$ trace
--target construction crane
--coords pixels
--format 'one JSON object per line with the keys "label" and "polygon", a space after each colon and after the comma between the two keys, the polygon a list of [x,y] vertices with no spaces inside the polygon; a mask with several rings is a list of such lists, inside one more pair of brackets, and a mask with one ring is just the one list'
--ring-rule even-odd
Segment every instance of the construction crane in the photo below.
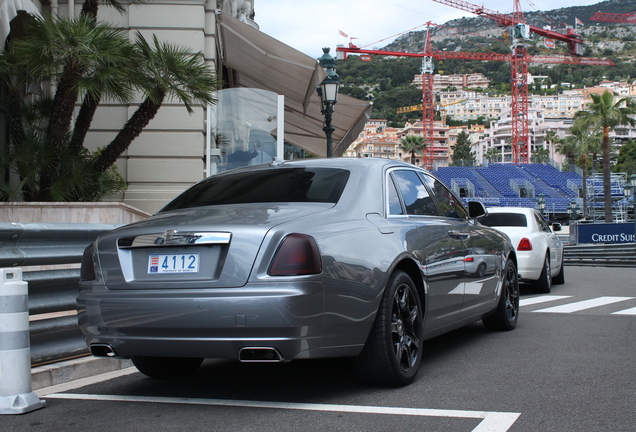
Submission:
{"label": "construction crane", "polygon": [[[427,28],[425,40],[426,40],[424,52],[416,53],[397,52],[382,50],[368,50],[362,49],[350,43],[348,47],[340,46],[336,48],[338,60],[345,60],[348,54],[363,55],[376,55],[392,57],[413,57],[422,58],[422,104],[399,108],[405,112],[423,110],[423,135],[428,143],[427,149],[424,155],[424,166],[430,169],[434,160],[435,149],[434,140],[434,114],[435,110],[433,88],[433,59],[440,60],[456,59],[486,61],[499,61],[512,62],[513,54],[456,52],[432,50],[430,42],[430,28]],[[611,60],[557,55],[539,55],[537,56],[527,56],[528,63],[547,64],[600,65],[605,66],[613,66],[614,64]],[[434,24],[429,22],[428,27]],[[526,100],[526,113],[527,111],[527,98]]]}
{"label": "construction crane", "polygon": [[626,13],[627,14],[610,13],[596,12],[590,19],[590,21],[606,22],[615,23],[621,23],[636,24],[636,12]]}
{"label": "construction crane", "polygon": [[528,48],[528,43],[531,39],[531,33],[567,43],[570,54],[579,56],[583,54],[583,39],[570,28],[565,34],[525,24],[525,19],[520,4],[520,0],[513,0],[514,7],[512,14],[503,14],[460,0],[434,0],[433,1],[450,6],[484,17],[494,20],[502,27],[511,28],[513,42],[511,46],[511,90],[512,95],[511,108],[511,118],[512,132],[511,141],[513,162],[528,162],[528,154],[529,138],[528,125],[529,121],[528,114],[528,88],[527,81],[529,61]]}

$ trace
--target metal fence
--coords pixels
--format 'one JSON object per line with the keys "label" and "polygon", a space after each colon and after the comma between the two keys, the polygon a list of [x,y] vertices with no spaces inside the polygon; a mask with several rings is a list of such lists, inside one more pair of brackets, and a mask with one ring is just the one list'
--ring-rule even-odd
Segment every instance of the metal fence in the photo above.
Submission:
{"label": "metal fence", "polygon": [[[120,226],[115,224],[34,224],[0,223],[0,268],[8,268],[19,267],[23,268],[23,279],[28,282],[29,298],[31,360],[32,364],[41,364],[88,353],[77,324],[76,307],[76,296],[78,291],[79,269],[84,249],[102,233]],[[564,261],[566,265],[578,265],[636,267],[636,245],[632,243],[611,245],[565,245]],[[30,266],[53,266],[58,268],[48,269],[34,269]],[[70,264],[72,268],[59,268],[59,266]]]}
{"label": "metal fence", "polygon": [[31,358],[32,364],[40,364],[84,354],[88,352],[81,335],[77,322],[75,299],[78,291],[79,269],[84,249],[102,233],[120,226],[113,224],[40,224],[0,223],[0,268],[22,267],[23,271],[23,280],[28,282],[29,302]]}
{"label": "metal fence", "polygon": [[636,267],[636,243],[625,243],[623,244],[594,244],[566,245],[564,248],[564,262],[566,265],[587,266],[620,267]]}

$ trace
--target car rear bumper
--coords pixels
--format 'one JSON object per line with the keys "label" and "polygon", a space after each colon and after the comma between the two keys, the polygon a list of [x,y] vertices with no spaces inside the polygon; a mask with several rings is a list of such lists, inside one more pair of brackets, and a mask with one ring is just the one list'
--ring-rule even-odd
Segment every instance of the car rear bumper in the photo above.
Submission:
{"label": "car rear bumper", "polygon": [[[285,360],[323,356],[324,297],[322,283],[313,281],[292,284],[278,283],[251,285],[233,289],[115,291],[100,287],[82,290],[77,299],[79,324],[88,346],[110,347],[116,357],[146,356],[218,358],[238,359],[242,348],[273,348]],[[342,347],[342,353],[330,351],[332,355],[355,355],[360,348]],[[99,348],[96,352],[107,352]]]}
{"label": "car rear bumper", "polygon": [[542,257],[535,257],[528,253],[518,252],[517,255],[518,269],[518,273],[520,276],[520,281],[535,281],[539,279],[543,268],[544,258]]}

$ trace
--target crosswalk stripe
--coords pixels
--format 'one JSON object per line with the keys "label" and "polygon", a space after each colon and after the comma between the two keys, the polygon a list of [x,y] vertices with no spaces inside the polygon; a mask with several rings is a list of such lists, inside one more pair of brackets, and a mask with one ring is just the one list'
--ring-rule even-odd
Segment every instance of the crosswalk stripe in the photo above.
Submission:
{"label": "crosswalk stripe", "polygon": [[565,296],[545,295],[547,296],[542,296],[529,298],[520,300],[520,306],[525,306],[557,300],[568,298],[570,298],[573,296]]}
{"label": "crosswalk stripe", "polygon": [[600,297],[594,299],[586,300],[548,308],[534,311],[532,312],[557,313],[570,313],[601,306],[619,302],[634,299],[634,297]]}
{"label": "crosswalk stripe", "polygon": [[611,314],[622,315],[636,315],[636,307],[628,309],[625,310],[614,312]]}

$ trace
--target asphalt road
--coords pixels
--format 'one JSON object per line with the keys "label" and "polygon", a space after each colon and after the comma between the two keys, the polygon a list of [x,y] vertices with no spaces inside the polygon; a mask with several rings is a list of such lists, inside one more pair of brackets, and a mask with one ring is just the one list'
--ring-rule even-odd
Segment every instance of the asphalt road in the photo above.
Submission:
{"label": "asphalt road", "polygon": [[520,322],[514,331],[502,333],[490,332],[478,323],[426,342],[422,366],[416,382],[404,388],[378,388],[358,384],[345,360],[300,361],[283,364],[240,364],[228,361],[208,360],[193,377],[180,380],[153,380],[134,372],[101,382],[42,396],[47,402],[46,408],[19,416],[9,415],[0,416],[0,431],[100,431],[104,430],[167,431],[387,431],[542,431],[636,431],[636,269],[566,267],[566,285],[555,286],[550,294],[536,295],[523,289]]}

